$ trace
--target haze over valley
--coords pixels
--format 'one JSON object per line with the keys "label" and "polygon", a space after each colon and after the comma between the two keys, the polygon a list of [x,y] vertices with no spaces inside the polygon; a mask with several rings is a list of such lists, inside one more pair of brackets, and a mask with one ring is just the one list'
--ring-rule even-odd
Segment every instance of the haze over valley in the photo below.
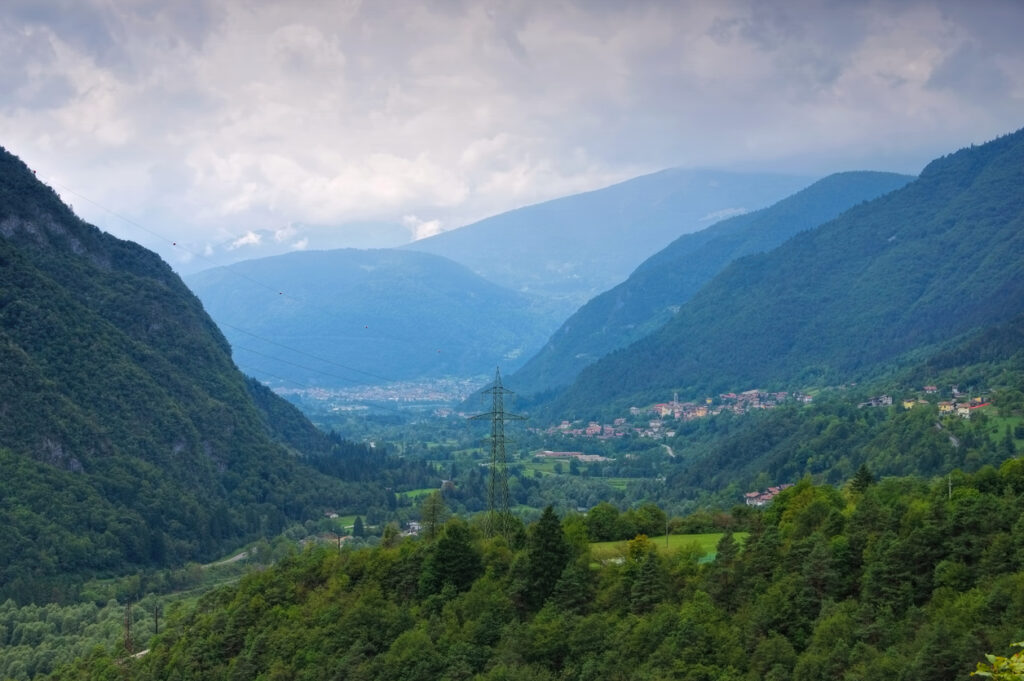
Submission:
{"label": "haze over valley", "polygon": [[755,680],[1021,678],[1024,634],[1024,292],[1024,6],[1008,1],[628,3],[217,3],[204,0],[158,6],[17,1],[1,8],[0,83],[0,484],[0,678],[21,681],[220,679],[516,680],[675,679]]}

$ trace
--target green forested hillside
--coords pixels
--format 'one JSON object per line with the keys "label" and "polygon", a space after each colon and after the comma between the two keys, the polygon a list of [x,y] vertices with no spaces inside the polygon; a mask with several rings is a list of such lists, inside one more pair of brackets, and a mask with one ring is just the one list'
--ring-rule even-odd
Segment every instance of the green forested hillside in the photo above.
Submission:
{"label": "green forested hillside", "polygon": [[690,298],[729,263],[739,257],[772,249],[793,235],[821,224],[854,205],[901,187],[911,180],[910,176],[876,172],[848,172],[831,175],[766,208],[724,220],[700,231],[684,235],[645,261],[622,283],[590,300],[564,323],[541,350],[509,378],[509,384],[522,394],[530,394],[570,384],[584,367],[616,349],[627,346],[659,328]]}
{"label": "green forested hillside", "polygon": [[311,550],[203,598],[196,608],[178,611],[142,657],[116,662],[124,651],[100,651],[51,677],[56,680],[89,679],[404,679],[629,680],[660,679],[755,680],[893,679],[920,681],[964,680],[986,652],[1009,653],[1009,644],[1024,637],[1024,461],[1015,459],[970,475],[955,472],[948,479],[890,478],[875,483],[869,474],[858,476],[841,490],[804,481],[781,493],[765,511],[744,514],[749,534],[742,545],[728,532],[719,542],[713,562],[702,561],[699,547],[664,553],[659,542],[637,537],[619,560],[598,561],[588,550],[588,523],[579,515],[560,521],[549,509],[517,540],[485,539],[461,520],[451,520],[435,540],[406,540],[370,551]]}
{"label": "green forested hillside", "polygon": [[976,147],[965,149],[930,163],[918,179],[899,190],[855,208],[819,228],[799,234],[772,252],[738,259],[698,293],[659,331],[585,369],[576,382],[556,403],[555,409],[564,415],[645,393],[677,390],[685,397],[750,387],[830,385],[865,376],[902,357],[935,349],[975,329],[1011,319],[1024,308],[1024,130]]}
{"label": "green forested hillside", "polygon": [[464,377],[490,373],[496,365],[518,366],[542,344],[559,321],[552,306],[540,299],[493,284],[458,263],[436,255],[408,251],[339,249],[329,251],[301,252],[238,263],[188,276],[188,281],[234,347],[235,360],[244,371],[271,381],[283,379],[289,384],[338,387],[451,375]]}
{"label": "green forested hillside", "polygon": [[369,458],[363,447],[333,443],[309,429],[295,410],[272,395],[262,394],[257,407],[244,378],[232,364],[227,343],[184,284],[156,255],[132,243],[118,240],[81,221],[15,157],[0,149],[0,493],[0,598],[43,601],[68,598],[84,576],[212,558],[240,541],[280,531],[286,521],[322,513],[323,509],[387,504],[387,494],[379,484],[351,484],[317,473],[299,454]]}

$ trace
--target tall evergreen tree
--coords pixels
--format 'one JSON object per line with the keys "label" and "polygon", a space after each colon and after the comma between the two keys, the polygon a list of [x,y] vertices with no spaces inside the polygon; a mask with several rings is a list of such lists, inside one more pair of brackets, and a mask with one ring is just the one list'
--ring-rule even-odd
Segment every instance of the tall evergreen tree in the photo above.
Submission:
{"label": "tall evergreen tree", "polygon": [[527,536],[526,557],[526,590],[523,600],[528,609],[537,610],[551,594],[570,558],[570,547],[565,538],[560,520],[550,505],[545,508],[540,518],[530,529]]}
{"label": "tall evergreen tree", "polygon": [[440,491],[436,491],[424,498],[420,508],[420,516],[423,527],[424,537],[429,540],[434,539],[439,533],[448,515],[448,510],[443,497]]}
{"label": "tall evergreen tree", "polygon": [[446,524],[437,542],[433,544],[423,567],[420,583],[422,591],[426,594],[438,593],[448,584],[458,592],[467,589],[482,572],[482,564],[480,555],[472,541],[472,534],[468,526],[461,519],[455,518]]}
{"label": "tall evergreen tree", "polygon": [[850,489],[857,493],[863,493],[869,486],[875,482],[874,476],[865,462],[858,469],[854,477],[850,483]]}

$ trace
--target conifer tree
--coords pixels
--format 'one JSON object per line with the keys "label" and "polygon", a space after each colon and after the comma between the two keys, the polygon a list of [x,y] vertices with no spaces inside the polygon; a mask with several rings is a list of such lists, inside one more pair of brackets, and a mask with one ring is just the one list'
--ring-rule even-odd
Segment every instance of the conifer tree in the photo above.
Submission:
{"label": "conifer tree", "polygon": [[429,540],[434,539],[439,533],[448,515],[448,510],[443,497],[440,491],[436,491],[424,498],[420,510],[420,516],[423,527],[424,537]]}
{"label": "conifer tree", "polygon": [[859,468],[850,483],[850,489],[854,492],[859,493],[863,493],[869,486],[875,482],[874,476],[865,462]]}
{"label": "conifer tree", "polygon": [[468,526],[460,519],[454,518],[446,524],[437,541],[431,548],[422,570],[420,582],[421,589],[425,594],[440,593],[444,587],[449,585],[456,591],[466,590],[482,572],[482,562],[479,553],[473,544],[472,534]]}
{"label": "conifer tree", "polygon": [[560,520],[550,504],[544,510],[539,520],[530,528],[527,538],[526,592],[523,599],[529,609],[538,610],[553,591],[570,557],[570,548],[564,536]]}

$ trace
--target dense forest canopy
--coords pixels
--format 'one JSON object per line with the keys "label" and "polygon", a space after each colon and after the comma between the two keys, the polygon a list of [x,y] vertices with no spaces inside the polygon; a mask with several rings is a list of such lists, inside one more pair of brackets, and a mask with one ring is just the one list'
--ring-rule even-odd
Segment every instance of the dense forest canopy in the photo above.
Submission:
{"label": "dense forest canopy", "polygon": [[578,514],[559,519],[550,509],[511,541],[483,537],[475,526],[453,518],[433,540],[402,540],[371,550],[318,549],[298,553],[271,570],[249,576],[176,613],[145,656],[116,663],[117,652],[98,653],[55,675],[54,679],[105,678],[160,679],[190,678],[537,679],[894,679],[930,681],[964,679],[988,651],[1004,652],[1024,631],[1024,460],[1013,459],[970,475],[957,472],[941,479],[891,478],[875,481],[869,470],[839,489],[803,481],[782,493],[768,509],[745,517],[749,535],[741,542],[729,532],[719,541],[714,560],[705,561],[696,546],[668,552],[642,535],[629,542],[618,559],[599,559],[590,549],[587,521]]}

